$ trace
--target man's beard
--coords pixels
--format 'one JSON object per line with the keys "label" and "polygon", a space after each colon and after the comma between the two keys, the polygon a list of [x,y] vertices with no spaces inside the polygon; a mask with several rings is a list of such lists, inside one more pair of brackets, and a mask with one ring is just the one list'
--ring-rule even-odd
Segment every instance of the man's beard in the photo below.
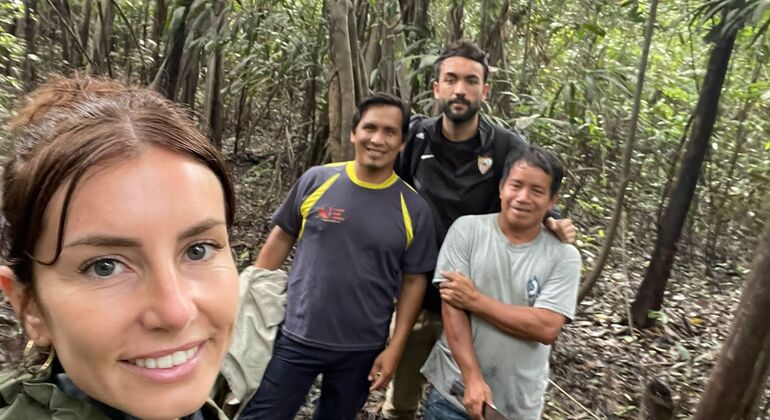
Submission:
{"label": "man's beard", "polygon": [[[481,103],[480,101],[469,101],[465,99],[459,98],[458,99],[446,100],[439,100],[440,109],[445,116],[455,123],[464,123],[469,121],[474,118],[479,111]],[[451,106],[454,104],[462,104],[466,105],[466,111],[458,113],[451,110]]]}

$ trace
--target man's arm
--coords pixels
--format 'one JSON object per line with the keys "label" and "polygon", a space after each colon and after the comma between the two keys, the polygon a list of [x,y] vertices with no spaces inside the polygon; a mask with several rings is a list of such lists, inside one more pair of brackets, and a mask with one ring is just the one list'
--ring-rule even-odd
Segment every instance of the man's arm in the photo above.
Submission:
{"label": "man's arm", "polygon": [[271,270],[275,270],[279,269],[286,259],[294,246],[296,239],[278,226],[275,226],[269,235],[263,247],[262,247],[254,264],[256,267]]}
{"label": "man's arm", "polygon": [[444,325],[444,330],[452,357],[460,369],[465,387],[465,392],[463,398],[463,404],[472,418],[481,418],[483,403],[493,404],[491,390],[485,382],[473,347],[471,326],[469,317],[466,312],[442,301],[442,317]]}
{"label": "man's arm", "polygon": [[407,338],[422,308],[422,302],[427,282],[425,274],[405,274],[402,285],[402,289],[397,303],[394,330],[387,347],[376,359],[369,374],[369,380],[373,381],[370,390],[383,388],[390,382],[406,345]]}
{"label": "man's arm", "polygon": [[549,309],[517,305],[505,304],[480,292],[468,277],[458,272],[443,272],[441,273],[448,281],[441,283],[441,291],[442,305],[445,303],[461,310],[468,310],[506,334],[527,340],[536,341],[549,346],[554,342],[566,320],[565,316]]}

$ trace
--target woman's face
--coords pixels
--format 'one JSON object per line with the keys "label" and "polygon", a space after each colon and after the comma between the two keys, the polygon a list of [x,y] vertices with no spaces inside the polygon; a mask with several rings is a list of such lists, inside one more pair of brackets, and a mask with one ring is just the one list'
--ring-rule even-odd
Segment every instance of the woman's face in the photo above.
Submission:
{"label": "woman's face", "polygon": [[[238,277],[229,246],[225,218],[224,194],[217,177],[205,166],[184,156],[158,148],[150,148],[138,157],[113,165],[88,171],[76,188],[69,207],[60,258],[53,266],[35,265],[36,298],[26,320],[28,332],[40,345],[50,340],[64,369],[76,385],[93,398],[140,418],[175,418],[196,411],[207,399],[231,339],[238,301]],[[43,229],[36,251],[37,259],[45,261],[55,254],[58,223],[64,193],[61,187],[46,210]]]}

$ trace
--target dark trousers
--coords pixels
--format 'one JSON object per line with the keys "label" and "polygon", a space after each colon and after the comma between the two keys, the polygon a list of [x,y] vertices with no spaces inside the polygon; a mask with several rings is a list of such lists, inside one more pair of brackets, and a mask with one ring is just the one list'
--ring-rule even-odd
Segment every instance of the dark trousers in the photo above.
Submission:
{"label": "dark trousers", "polygon": [[304,345],[279,333],[275,343],[273,355],[267,367],[258,390],[241,412],[239,420],[292,420],[304,402],[311,386],[318,375],[322,374],[321,394],[312,420],[352,420],[366,401],[369,386],[368,375],[375,359],[383,349],[367,351],[332,351]]}

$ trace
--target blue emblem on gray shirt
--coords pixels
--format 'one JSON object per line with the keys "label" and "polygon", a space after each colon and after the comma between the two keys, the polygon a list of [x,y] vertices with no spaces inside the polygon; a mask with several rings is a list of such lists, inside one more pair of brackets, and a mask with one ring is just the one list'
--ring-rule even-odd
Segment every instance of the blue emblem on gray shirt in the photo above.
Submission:
{"label": "blue emblem on gray shirt", "polygon": [[533,306],[537,297],[538,297],[541,290],[539,282],[536,276],[534,276],[528,280],[527,285],[527,292],[528,302],[529,306]]}

